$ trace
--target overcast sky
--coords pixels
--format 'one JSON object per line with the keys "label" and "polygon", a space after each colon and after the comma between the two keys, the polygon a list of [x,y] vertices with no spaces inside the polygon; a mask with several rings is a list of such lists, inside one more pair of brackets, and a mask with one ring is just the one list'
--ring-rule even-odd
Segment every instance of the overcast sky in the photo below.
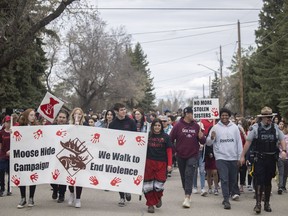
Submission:
{"label": "overcast sky", "polygon": [[[154,86],[157,99],[166,98],[170,95],[170,91],[185,90],[185,98],[196,96],[203,97],[203,85],[204,83],[205,96],[209,96],[209,77],[214,78],[214,72],[197,64],[202,64],[215,70],[219,70],[219,46],[222,45],[223,64],[223,75],[226,76],[230,74],[226,68],[230,65],[233,54],[237,51],[237,21],[239,20],[241,24],[241,33],[242,47],[255,46],[255,39],[254,32],[258,27],[258,15],[261,10],[109,10],[100,8],[196,8],[246,8],[261,9],[263,4],[262,0],[154,0],[90,0],[94,6],[99,8],[100,16],[111,27],[125,26],[128,34],[132,34],[132,43],[140,42],[149,62],[149,67],[151,71],[151,76],[154,77]],[[214,27],[220,25],[227,25],[220,27]],[[154,33],[160,31],[166,31],[161,33]]]}

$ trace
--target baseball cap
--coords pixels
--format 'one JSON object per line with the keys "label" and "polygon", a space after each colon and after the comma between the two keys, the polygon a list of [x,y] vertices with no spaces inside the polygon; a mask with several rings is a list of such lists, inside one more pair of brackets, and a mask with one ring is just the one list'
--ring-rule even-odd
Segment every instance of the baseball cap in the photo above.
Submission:
{"label": "baseball cap", "polygon": [[185,107],[183,111],[184,115],[187,113],[193,113],[193,111],[192,107],[186,107],[186,109]]}
{"label": "baseball cap", "polygon": [[11,117],[9,116],[5,116],[4,121],[4,122],[8,122],[11,121]]}

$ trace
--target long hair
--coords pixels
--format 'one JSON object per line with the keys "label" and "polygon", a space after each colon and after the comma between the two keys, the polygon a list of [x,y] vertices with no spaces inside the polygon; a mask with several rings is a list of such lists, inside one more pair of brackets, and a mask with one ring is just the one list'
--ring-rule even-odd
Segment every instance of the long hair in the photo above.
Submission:
{"label": "long hair", "polygon": [[104,118],[104,122],[107,123],[108,122],[107,119],[108,112],[111,112],[113,116],[113,119],[111,120],[114,120],[116,116],[115,111],[111,109],[108,109],[105,113]]}
{"label": "long hair", "polygon": [[143,126],[145,121],[145,117],[144,110],[140,109],[142,108],[138,108],[132,113],[134,114],[133,117],[135,121],[136,124],[137,122],[137,121],[135,117],[135,115],[136,111],[140,112],[142,116],[140,120],[140,130]]}
{"label": "long hair", "polygon": [[19,122],[20,126],[25,126],[31,124],[31,125],[35,125],[36,123],[36,115],[35,118],[34,122],[29,122],[28,117],[30,113],[31,112],[35,110],[31,108],[28,109],[26,109],[21,115],[19,119]]}
{"label": "long hair", "polygon": [[161,127],[160,133],[164,133],[163,125],[160,119],[157,118],[153,120],[151,124],[151,129],[149,135],[149,137],[153,135],[154,133],[155,135],[154,127],[157,122],[160,123]]}
{"label": "long hair", "polygon": [[79,120],[79,125],[83,125],[84,121],[85,121],[84,114],[83,110],[81,108],[77,107],[73,109],[70,115],[69,122],[69,124],[75,124],[75,120],[74,115],[77,110],[78,110],[80,111],[82,115],[80,121]]}

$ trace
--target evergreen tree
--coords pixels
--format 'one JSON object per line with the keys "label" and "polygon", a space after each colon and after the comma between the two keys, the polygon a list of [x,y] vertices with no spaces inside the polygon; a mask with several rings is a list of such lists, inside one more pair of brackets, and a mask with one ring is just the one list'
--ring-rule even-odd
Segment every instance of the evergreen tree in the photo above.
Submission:
{"label": "evergreen tree", "polygon": [[212,79],[211,89],[211,93],[210,97],[213,98],[220,98],[220,84],[221,82],[219,78],[218,77],[216,72],[214,72],[214,76],[215,76],[213,80]]}
{"label": "evergreen tree", "polygon": [[285,55],[283,55],[283,47],[285,47],[285,43],[280,32],[281,27],[287,20],[287,15],[283,13],[284,0],[263,0],[264,4],[262,10],[259,15],[260,21],[260,25],[258,29],[255,33],[256,37],[257,49],[253,61],[255,60],[254,65],[255,74],[254,79],[257,86],[259,86],[259,90],[254,92],[254,98],[260,98],[261,100],[258,105],[259,107],[268,106],[272,108],[274,112],[278,112],[279,110],[278,106],[280,102],[280,97],[281,92],[279,86],[275,88],[275,84],[280,84],[282,80],[280,76],[281,70],[283,67],[285,60]]}
{"label": "evergreen tree", "polygon": [[140,107],[146,112],[147,112],[155,107],[155,95],[153,92],[154,89],[153,84],[153,78],[151,78],[151,72],[149,68],[148,67],[147,55],[145,55],[140,44],[141,43],[137,43],[133,51],[130,50],[131,62],[132,66],[138,71],[142,72],[145,78],[143,81],[144,83],[144,90],[143,88],[144,94],[144,99],[140,100],[138,104],[131,104],[131,102],[130,101],[130,106],[135,106]]}
{"label": "evergreen tree", "polygon": [[287,19],[288,7],[288,2],[287,0],[284,2],[283,9],[283,18],[284,22],[282,26],[281,24],[279,35],[283,38],[278,42],[281,42],[282,47],[277,51],[281,52],[283,59],[283,63],[280,68],[280,76],[281,82],[279,90],[280,90],[280,102],[278,106],[280,111],[281,116],[285,118],[287,123],[288,117],[288,90],[287,92],[288,86],[288,39],[287,35],[288,25]]}

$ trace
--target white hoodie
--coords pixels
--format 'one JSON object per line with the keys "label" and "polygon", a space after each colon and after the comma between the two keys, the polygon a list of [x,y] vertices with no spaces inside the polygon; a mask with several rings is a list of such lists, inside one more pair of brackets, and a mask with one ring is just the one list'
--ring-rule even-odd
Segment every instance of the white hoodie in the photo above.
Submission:
{"label": "white hoodie", "polygon": [[[217,124],[212,127],[208,136],[206,140],[206,144],[209,146],[213,145],[213,149],[216,161],[217,160],[225,160],[229,161],[240,160],[240,156],[243,149],[240,133],[239,128],[235,124],[230,121],[228,125],[224,125],[220,120]],[[213,139],[215,140],[211,140],[211,134],[214,130],[216,134],[216,138]]]}

